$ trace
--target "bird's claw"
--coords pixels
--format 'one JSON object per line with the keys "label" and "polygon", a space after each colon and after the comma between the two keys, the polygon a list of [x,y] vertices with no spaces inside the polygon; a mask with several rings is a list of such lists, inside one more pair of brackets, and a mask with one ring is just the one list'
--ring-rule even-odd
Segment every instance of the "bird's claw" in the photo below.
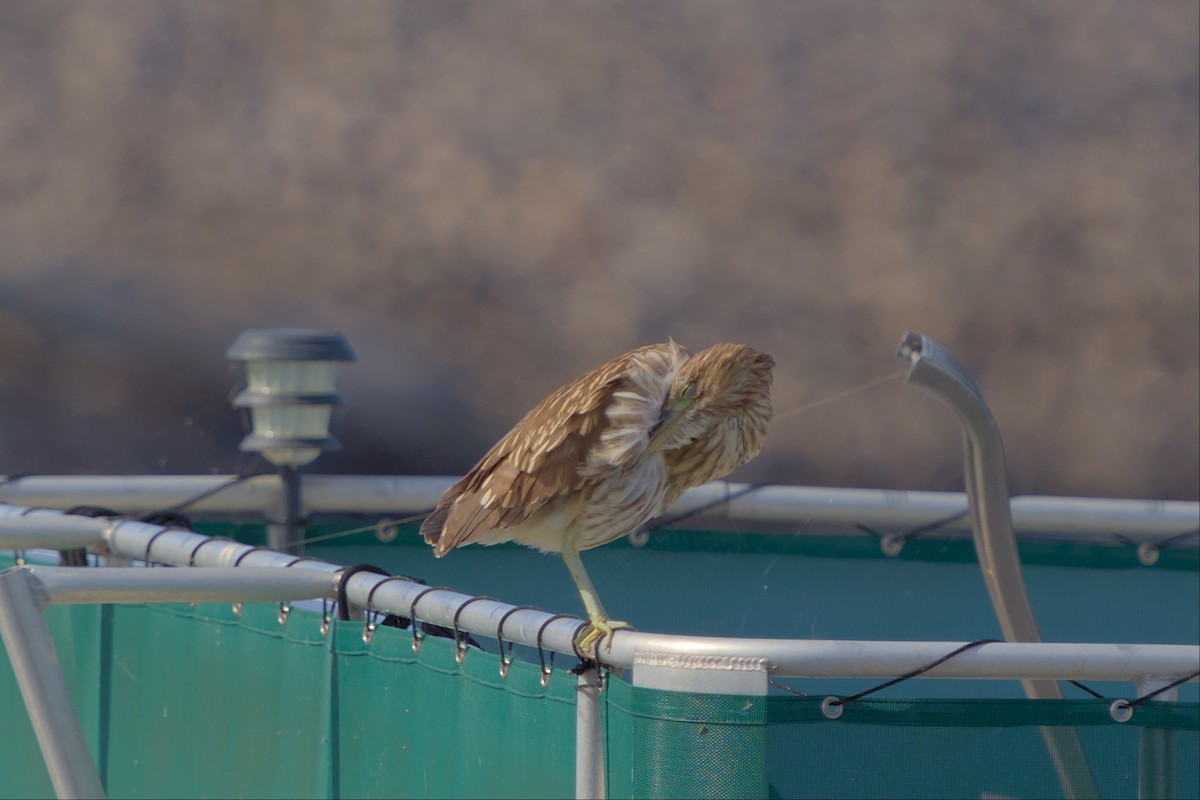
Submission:
{"label": "bird's claw", "polygon": [[603,619],[593,619],[583,628],[575,641],[576,649],[585,656],[598,656],[600,641],[605,640],[604,651],[611,651],[613,636],[615,630],[632,629],[631,625],[625,622]]}

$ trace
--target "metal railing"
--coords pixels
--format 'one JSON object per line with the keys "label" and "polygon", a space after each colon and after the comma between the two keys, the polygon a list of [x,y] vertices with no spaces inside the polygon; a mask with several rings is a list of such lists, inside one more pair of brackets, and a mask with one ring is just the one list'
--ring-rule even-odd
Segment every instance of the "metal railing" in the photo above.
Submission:
{"label": "metal railing", "polygon": [[[4,637],[59,796],[99,796],[99,777],[80,774],[95,769],[90,757],[80,760],[78,722],[64,692],[41,611],[49,604],[67,602],[287,601],[304,597],[335,599],[340,582],[352,607],[391,613],[495,639],[502,621],[504,640],[571,655],[579,621],[403,580],[365,573],[354,574],[342,581],[342,567],[180,530],[128,520],[77,517],[50,510],[0,505],[0,549],[90,547],[122,564],[134,560],[211,569],[96,569],[25,567],[0,573],[0,611]],[[771,677],[835,677],[886,678],[912,671],[963,645],[956,642],[819,641],[701,637],[618,631],[602,658],[609,667],[632,668],[634,685],[699,692],[765,694]],[[921,676],[934,678],[1126,680],[1147,691],[1200,670],[1200,645],[996,643],[979,646]],[[577,709],[577,796],[603,797],[603,757],[597,671],[591,668],[580,675]]]}
{"label": "metal railing", "polygon": [[[664,518],[763,526],[786,526],[790,534],[800,526],[825,534],[844,527],[865,526],[887,530],[932,527],[924,536],[970,537],[971,525],[966,494],[953,492],[905,491],[747,484],[718,481],[687,491]],[[246,477],[223,475],[185,476],[0,476],[0,503],[63,510],[79,506],[105,507],[129,516],[170,509],[201,515],[255,515],[265,518],[276,512],[282,488],[279,476],[266,474]],[[1200,547],[1200,502],[1036,496],[1021,496],[1011,499],[1012,521],[1019,537],[1102,542],[1120,541],[1156,543],[1172,539],[1172,546]],[[430,510],[456,478],[451,476],[352,476],[304,475],[303,515],[364,513],[404,516]]]}

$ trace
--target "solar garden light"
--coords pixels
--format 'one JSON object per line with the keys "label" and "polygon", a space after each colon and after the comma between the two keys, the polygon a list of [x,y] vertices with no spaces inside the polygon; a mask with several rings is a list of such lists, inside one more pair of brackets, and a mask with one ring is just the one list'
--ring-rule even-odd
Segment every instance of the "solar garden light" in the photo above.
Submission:
{"label": "solar garden light", "polygon": [[230,361],[245,362],[247,386],[233,400],[234,407],[249,409],[251,431],[238,446],[241,451],[258,453],[279,468],[282,486],[278,512],[267,528],[267,544],[271,549],[298,554],[303,551],[299,471],[325,451],[340,450],[340,445],[329,431],[332,409],[345,403],[335,390],[338,363],[355,361],[355,355],[342,334],[335,331],[300,329],[251,329],[240,335],[226,354]]}

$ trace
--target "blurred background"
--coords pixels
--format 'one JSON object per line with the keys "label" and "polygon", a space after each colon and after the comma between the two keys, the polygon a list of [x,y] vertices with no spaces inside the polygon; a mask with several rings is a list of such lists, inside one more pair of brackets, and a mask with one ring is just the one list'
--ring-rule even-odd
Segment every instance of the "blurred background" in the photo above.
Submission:
{"label": "blurred background", "polygon": [[906,489],[962,489],[959,429],[950,411],[901,380],[895,349],[906,329],[934,336],[972,369],[1006,437],[1013,492],[1196,500],[1200,492],[1200,6],[1192,0],[1145,2],[794,2],[223,2],[10,0],[0,5],[0,473],[221,473],[249,467],[236,452],[243,428],[228,399],[242,378],[223,356],[242,329],[280,325],[341,329],[359,354],[339,383],[349,402],[334,424],[345,450],[317,461],[314,471],[402,474],[460,474],[549,390],[632,347],[672,337],[696,350],[722,340],[747,343],[776,357],[775,424],[763,456],[731,477],[751,481]]}

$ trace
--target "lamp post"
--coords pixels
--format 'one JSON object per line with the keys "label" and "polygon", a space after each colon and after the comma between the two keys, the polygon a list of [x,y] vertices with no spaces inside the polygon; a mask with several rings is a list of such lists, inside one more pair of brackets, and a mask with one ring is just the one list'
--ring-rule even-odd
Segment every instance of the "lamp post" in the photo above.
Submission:
{"label": "lamp post", "polygon": [[234,407],[249,409],[252,429],[238,447],[244,452],[257,452],[280,469],[281,485],[280,503],[275,517],[267,526],[267,543],[270,548],[299,555],[303,549],[301,532],[303,526],[299,470],[324,452],[341,448],[329,431],[332,408],[345,402],[335,391],[338,362],[353,362],[356,357],[342,334],[335,331],[300,329],[256,329],[243,332],[229,349],[227,359],[245,364],[247,386],[233,400]]}

